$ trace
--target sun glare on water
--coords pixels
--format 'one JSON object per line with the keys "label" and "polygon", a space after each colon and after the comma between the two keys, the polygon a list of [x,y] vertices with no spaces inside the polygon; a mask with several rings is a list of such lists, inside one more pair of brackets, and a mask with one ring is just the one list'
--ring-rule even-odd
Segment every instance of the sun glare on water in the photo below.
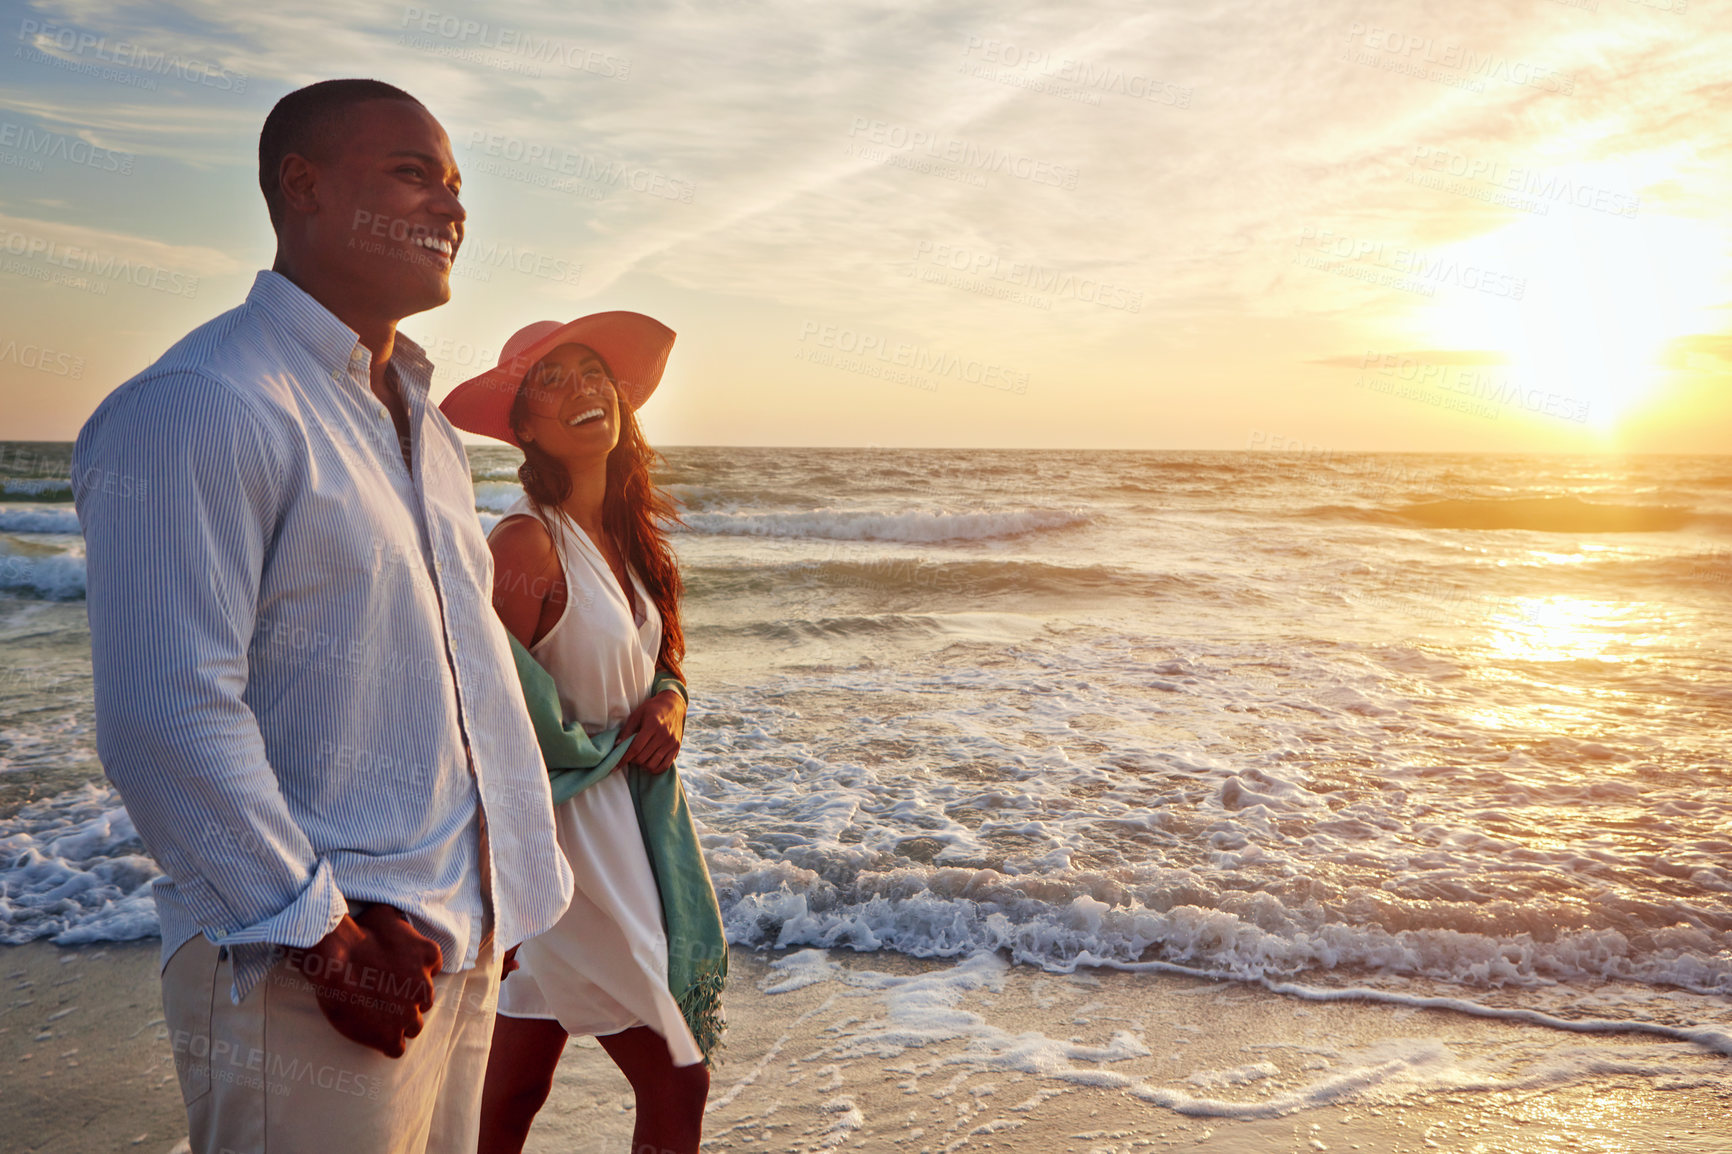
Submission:
{"label": "sun glare on water", "polygon": [[1563,596],[1517,597],[1487,618],[1489,648],[1502,657],[1526,661],[1617,660],[1608,654],[1609,643],[1620,631],[1626,611],[1618,604]]}

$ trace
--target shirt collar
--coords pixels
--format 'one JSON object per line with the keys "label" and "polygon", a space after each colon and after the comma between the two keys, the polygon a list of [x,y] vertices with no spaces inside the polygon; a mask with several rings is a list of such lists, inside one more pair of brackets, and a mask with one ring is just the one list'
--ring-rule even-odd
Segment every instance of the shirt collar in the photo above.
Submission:
{"label": "shirt collar", "polygon": [[[365,360],[367,350],[359,347],[358,335],[324,306],[287,278],[273,270],[260,270],[247,297],[248,304],[261,310],[312,353],[323,368],[339,372],[345,371],[358,350]],[[392,360],[401,381],[425,391],[429,388],[433,366],[420,346],[399,331],[394,338]]]}
{"label": "shirt collar", "polygon": [[407,337],[399,328],[394,337],[392,363],[398,369],[400,381],[413,385],[425,393],[430,387],[433,366],[420,344]]}

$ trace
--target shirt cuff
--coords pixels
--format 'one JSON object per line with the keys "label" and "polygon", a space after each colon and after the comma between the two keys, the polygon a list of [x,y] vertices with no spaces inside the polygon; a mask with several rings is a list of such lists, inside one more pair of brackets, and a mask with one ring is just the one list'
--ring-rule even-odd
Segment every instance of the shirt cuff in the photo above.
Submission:
{"label": "shirt cuff", "polygon": [[337,887],[329,861],[320,859],[311,881],[294,900],[275,915],[235,932],[205,931],[206,937],[215,944],[227,949],[232,961],[233,982],[230,994],[231,1001],[238,1005],[281,957],[283,947],[307,948],[315,945],[340,923],[350,907]]}

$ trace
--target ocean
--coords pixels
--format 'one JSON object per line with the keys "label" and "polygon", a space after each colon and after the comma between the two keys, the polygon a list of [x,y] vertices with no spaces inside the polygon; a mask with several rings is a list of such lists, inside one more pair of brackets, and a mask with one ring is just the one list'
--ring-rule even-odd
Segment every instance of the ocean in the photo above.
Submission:
{"label": "ocean", "polygon": [[[1090,967],[1186,972],[1263,985],[1296,998],[1368,997],[1587,1029],[1617,1022],[1732,1052],[1732,457],[675,448],[660,478],[680,500],[692,711],[680,763],[732,940],[738,947],[875,951],[1069,971]],[[95,757],[81,543],[66,478],[69,446],[0,444],[0,943],[130,940],[157,932],[147,884],[156,872]],[[478,516],[489,525],[517,494],[511,449],[472,450]]]}

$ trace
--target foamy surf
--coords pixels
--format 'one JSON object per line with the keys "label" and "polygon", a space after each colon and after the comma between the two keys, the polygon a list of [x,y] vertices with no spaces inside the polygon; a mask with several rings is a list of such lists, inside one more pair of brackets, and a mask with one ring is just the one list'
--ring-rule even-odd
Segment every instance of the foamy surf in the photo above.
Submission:
{"label": "foamy surf", "polygon": [[50,546],[26,537],[0,537],[0,592],[31,599],[54,601],[82,600],[85,595],[86,573],[82,543],[70,546]]}
{"label": "foamy surf", "polygon": [[0,500],[45,502],[58,501],[70,502],[73,497],[71,482],[69,478],[17,478],[0,481]]}
{"label": "foamy surf", "polygon": [[804,512],[687,513],[683,519],[689,532],[727,536],[750,536],[933,544],[994,540],[1085,525],[1090,518],[1084,513],[1073,510],[1026,508],[1000,511],[942,512],[900,512],[821,509]]}
{"label": "foamy surf", "polygon": [[[948,968],[909,974],[880,972],[864,960],[842,966],[825,950],[801,950],[772,961],[759,989],[772,997],[831,990],[854,1005],[836,1016],[807,1062],[894,1062],[906,1094],[930,1079],[932,1097],[943,1099],[975,1076],[1023,1075],[1044,1086],[1008,1112],[1029,1113],[1069,1087],[1120,1091],[1135,1102],[1188,1116],[1239,1120],[1277,1118],[1330,1105],[1388,1106],[1449,1091],[1516,1092],[1580,1083],[1619,1074],[1639,1076],[1664,1085],[1702,1085],[1701,1050],[1629,1041],[1541,1052],[1506,1037],[1478,1039],[1471,1045],[1435,1037],[1389,1037],[1367,1042],[1338,1037],[1306,1043],[1291,1024],[1281,1033],[1295,1041],[1252,1043],[1241,1048],[1274,1056],[1194,1069],[1177,1084],[1159,1076],[1166,1055],[1150,1044],[1158,1032],[1181,1041],[1200,1026],[1185,1023],[1184,1003],[1208,988],[1175,988],[1166,999],[1139,999],[1136,1005],[1096,998],[1079,1007],[1067,1024],[1105,1038],[1057,1037],[1021,1023],[1030,1010],[1050,1010],[1059,999],[1012,987],[1016,976],[1001,958],[979,953]],[[1595,1023],[1581,1033],[1640,1033],[1643,1022]],[[1530,1023],[1568,1032],[1578,1023],[1545,1021]],[[1445,1008],[1473,1013],[1488,1009],[1465,1003]],[[1024,1005],[1022,1016],[1001,1007]]]}
{"label": "foamy surf", "polygon": [[75,513],[65,510],[11,509],[0,507],[0,533],[80,535],[81,529]]}
{"label": "foamy surf", "polygon": [[132,940],[160,933],[150,884],[161,872],[145,851],[118,796],[111,787],[92,784],[54,798],[32,804],[0,822],[0,944],[15,944],[46,938],[60,945]]}

